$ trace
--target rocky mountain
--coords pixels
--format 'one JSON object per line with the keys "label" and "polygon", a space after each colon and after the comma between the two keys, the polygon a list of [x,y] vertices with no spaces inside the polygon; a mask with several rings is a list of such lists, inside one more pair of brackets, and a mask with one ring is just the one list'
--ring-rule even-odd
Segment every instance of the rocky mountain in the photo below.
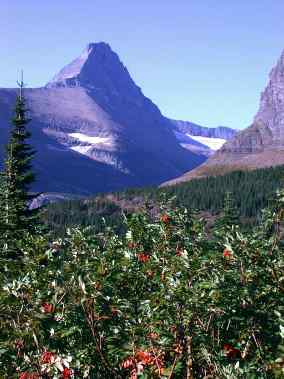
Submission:
{"label": "rocky mountain", "polygon": [[275,166],[284,164],[284,51],[275,66],[272,70],[269,77],[269,83],[261,95],[259,110],[254,118],[252,125],[238,133],[235,137],[226,143],[211,157],[202,165],[196,169],[166,184],[172,184],[198,177],[202,177],[212,175],[217,175],[236,170],[245,170],[258,168]]}
{"label": "rocky mountain", "polygon": [[[61,70],[45,87],[24,89],[31,120],[29,127],[32,133],[31,142],[37,151],[34,167],[38,179],[33,190],[47,192],[81,194],[86,195],[98,192],[112,191],[127,187],[134,187],[159,184],[167,180],[181,175],[199,165],[207,158],[203,155],[184,149],[176,138],[170,121],[163,117],[157,106],[144,96],[141,90],[135,83],[115,52],[105,43],[90,43],[80,56]],[[17,89],[0,89],[0,161],[3,161],[3,148],[8,139],[10,119]]]}
{"label": "rocky mountain", "polygon": [[172,122],[174,129],[175,129],[185,134],[188,134],[193,136],[197,136],[211,138],[217,138],[222,139],[227,141],[231,139],[237,134],[237,130],[228,127],[222,126],[215,127],[211,128],[199,125],[188,121],[174,120],[169,120]]}
{"label": "rocky mountain", "polygon": [[179,141],[183,147],[193,152],[204,155],[208,157],[212,155],[224,145],[227,141],[231,139],[236,135],[237,131],[233,129],[226,127],[221,126],[213,128],[204,127],[194,123],[188,121],[172,120],[168,119],[171,123],[176,137]]}

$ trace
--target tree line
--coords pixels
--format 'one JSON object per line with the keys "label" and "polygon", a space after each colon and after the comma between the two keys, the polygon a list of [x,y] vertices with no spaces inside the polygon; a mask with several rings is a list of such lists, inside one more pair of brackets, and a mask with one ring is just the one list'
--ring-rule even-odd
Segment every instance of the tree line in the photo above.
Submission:
{"label": "tree line", "polygon": [[261,216],[261,210],[269,205],[273,198],[276,190],[283,187],[284,171],[284,165],[250,171],[238,171],[216,177],[210,177],[199,179],[173,186],[160,188],[150,188],[130,189],[108,195],[100,194],[90,199],[70,200],[48,205],[42,215],[42,221],[52,230],[62,233],[66,227],[77,225],[92,225],[96,231],[101,231],[102,224],[101,220],[103,216],[106,223],[111,226],[116,226],[118,230],[122,228],[123,213],[128,213],[135,210],[146,203],[157,204],[164,198],[172,199],[172,203],[177,206],[182,206],[195,210],[208,212],[214,216],[222,213],[226,194],[230,193],[241,221],[245,225],[256,224]]}

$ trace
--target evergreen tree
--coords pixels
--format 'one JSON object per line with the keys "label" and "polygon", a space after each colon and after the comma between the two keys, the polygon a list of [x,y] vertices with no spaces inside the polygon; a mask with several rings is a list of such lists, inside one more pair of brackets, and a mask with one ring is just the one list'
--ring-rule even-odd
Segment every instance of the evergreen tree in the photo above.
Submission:
{"label": "evergreen tree", "polygon": [[6,158],[4,164],[4,169],[1,174],[0,189],[0,223],[1,247],[7,257],[13,257],[17,251],[18,240],[26,233],[33,230],[37,216],[35,211],[29,209],[29,203],[33,197],[28,192],[34,179],[34,175],[32,171],[31,162],[34,155],[33,150],[27,141],[30,137],[30,133],[26,127],[30,120],[27,117],[27,111],[23,94],[23,80],[19,83],[20,89],[19,94],[16,99],[16,103],[14,115],[12,119],[12,128],[8,145],[6,147]]}
{"label": "evergreen tree", "polygon": [[234,226],[238,225],[239,221],[239,213],[237,208],[235,205],[234,199],[231,192],[227,191],[225,194],[223,211],[222,215],[216,223],[216,229],[223,231],[225,231],[229,229],[233,226]]}

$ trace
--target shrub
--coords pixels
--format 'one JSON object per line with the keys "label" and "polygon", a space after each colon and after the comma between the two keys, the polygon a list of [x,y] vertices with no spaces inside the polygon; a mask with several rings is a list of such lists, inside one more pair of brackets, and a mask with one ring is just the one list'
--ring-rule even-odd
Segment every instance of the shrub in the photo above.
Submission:
{"label": "shrub", "polygon": [[126,233],[120,237],[107,227],[103,233],[93,235],[90,229],[73,229],[63,238],[49,244],[46,236],[25,236],[19,245],[23,253],[22,270],[17,276],[11,275],[5,263],[1,275],[1,310],[0,376],[4,378],[145,378],[273,378],[284,373],[281,358],[281,340],[279,315],[283,312],[284,269],[282,239],[283,196],[279,193],[274,207],[264,213],[262,225],[248,234],[241,233],[237,225],[219,229],[209,238],[205,231],[204,224],[193,212],[164,205],[155,221],[145,210],[130,216],[126,221]]}

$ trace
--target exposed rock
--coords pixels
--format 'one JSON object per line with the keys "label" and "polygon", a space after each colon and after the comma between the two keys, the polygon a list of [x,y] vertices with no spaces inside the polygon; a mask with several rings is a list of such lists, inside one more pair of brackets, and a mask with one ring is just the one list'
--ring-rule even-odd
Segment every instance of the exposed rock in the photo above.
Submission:
{"label": "exposed rock", "polygon": [[203,164],[194,170],[165,184],[172,184],[198,177],[223,174],[235,170],[247,170],[264,167],[269,167],[284,164],[284,51],[277,64],[271,71],[268,85],[261,95],[260,106],[258,111],[251,126],[241,131]]}
{"label": "exposed rock", "polygon": [[175,129],[185,134],[188,134],[194,136],[198,136],[212,138],[218,138],[223,139],[227,141],[231,139],[236,135],[238,131],[234,129],[228,127],[220,126],[212,128],[202,126],[188,121],[174,120],[170,120],[173,125],[174,129]]}
{"label": "exposed rock", "polygon": [[[157,106],[144,96],[141,90],[134,82],[116,53],[106,43],[89,44],[80,56],[64,68],[43,88],[25,89],[25,95],[32,120],[30,127],[32,134],[31,142],[38,151],[34,162],[37,179],[34,190],[40,192],[74,193],[87,195],[98,192],[112,191],[124,188],[159,184],[168,179],[179,176],[202,163],[206,159],[205,155],[192,153],[181,146],[174,135],[170,121],[163,117]],[[1,123],[0,156],[3,160],[3,147],[8,138],[9,122],[16,95],[16,89],[0,89],[0,107]]]}
{"label": "exposed rock", "polygon": [[169,120],[171,123],[176,137],[179,141],[183,147],[189,150],[198,154],[204,155],[208,157],[212,155],[223,146],[225,142],[231,139],[236,135],[237,131],[233,129],[226,127],[221,126],[214,128],[210,128],[198,125],[191,122],[185,121]]}
{"label": "exposed rock", "polygon": [[42,207],[51,203],[55,203],[68,200],[78,200],[82,198],[82,197],[71,194],[57,193],[44,193],[39,195],[33,199],[29,206],[31,210],[32,209],[36,209]]}

